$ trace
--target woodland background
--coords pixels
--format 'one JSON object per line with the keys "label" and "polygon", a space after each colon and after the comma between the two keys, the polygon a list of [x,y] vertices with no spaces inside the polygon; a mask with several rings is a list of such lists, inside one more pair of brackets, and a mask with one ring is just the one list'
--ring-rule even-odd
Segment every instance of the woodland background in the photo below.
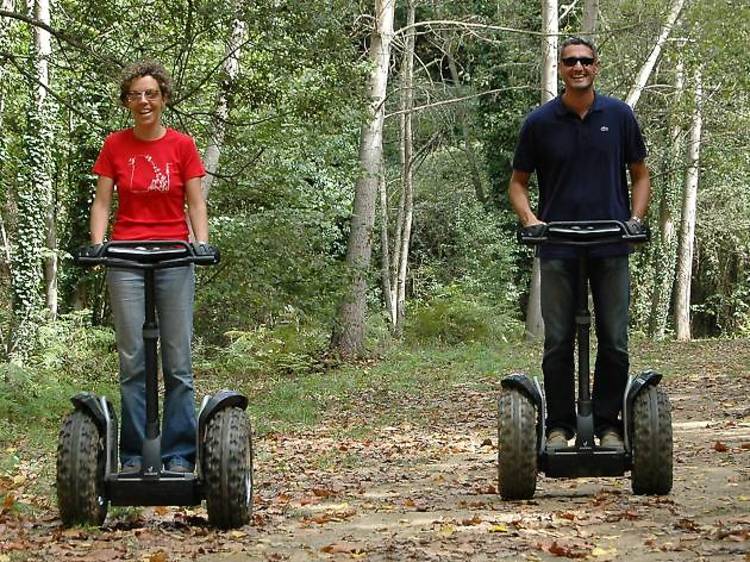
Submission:
{"label": "woodland background", "polygon": [[222,265],[200,271],[196,310],[197,368],[212,372],[299,374],[324,369],[335,359],[374,354],[385,347],[521,339],[527,309],[533,309],[532,254],[515,243],[516,222],[505,194],[519,126],[527,113],[556,91],[554,47],[560,36],[589,32],[600,48],[601,67],[597,91],[625,99],[634,107],[648,145],[654,192],[648,220],[654,241],[632,257],[633,284],[632,331],[649,338],[747,337],[750,333],[750,159],[746,132],[750,124],[750,4],[742,0],[550,0],[374,1],[329,0],[244,2],[233,0],[167,0],[143,2],[57,0],[1,1],[0,29],[0,417],[11,418],[24,393],[66,381],[81,388],[117,370],[102,272],[73,267],[69,251],[88,241],[88,212],[96,182],[90,170],[106,133],[129,125],[128,112],[117,103],[117,75],[124,64],[143,57],[160,59],[173,73],[177,92],[164,116],[169,125],[194,135],[209,172],[203,187],[209,202],[211,240],[222,249]]}

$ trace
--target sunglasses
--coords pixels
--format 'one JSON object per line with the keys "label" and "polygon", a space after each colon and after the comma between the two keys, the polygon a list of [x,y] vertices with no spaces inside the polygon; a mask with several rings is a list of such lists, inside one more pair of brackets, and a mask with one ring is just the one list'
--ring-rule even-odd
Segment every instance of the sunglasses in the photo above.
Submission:
{"label": "sunglasses", "polygon": [[573,67],[580,62],[582,66],[591,66],[595,61],[595,59],[591,57],[566,57],[562,59],[562,63],[567,67]]}

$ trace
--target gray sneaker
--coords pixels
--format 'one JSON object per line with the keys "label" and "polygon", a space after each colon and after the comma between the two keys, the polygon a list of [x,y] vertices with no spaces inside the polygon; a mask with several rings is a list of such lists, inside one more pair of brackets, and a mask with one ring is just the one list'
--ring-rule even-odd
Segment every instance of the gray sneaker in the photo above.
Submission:
{"label": "gray sneaker", "polygon": [[601,434],[600,439],[600,446],[614,449],[619,450],[624,450],[624,442],[618,431],[612,428],[606,430]]}
{"label": "gray sneaker", "polygon": [[120,474],[137,474],[141,472],[142,466],[139,461],[129,461],[122,465],[121,469]]}
{"label": "gray sneaker", "polygon": [[546,448],[549,450],[556,450],[564,448],[568,446],[568,440],[565,431],[561,429],[551,429],[548,434],[546,444]]}

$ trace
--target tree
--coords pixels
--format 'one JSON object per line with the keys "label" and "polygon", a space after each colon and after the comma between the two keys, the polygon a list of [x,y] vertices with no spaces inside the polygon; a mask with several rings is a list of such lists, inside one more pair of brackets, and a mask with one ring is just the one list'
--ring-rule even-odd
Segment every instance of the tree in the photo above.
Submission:
{"label": "tree", "polygon": [[660,33],[656,40],[652,49],[648,57],[641,67],[635,80],[626,98],[626,103],[632,107],[635,107],[647,83],[661,52],[662,48],[677,20],[682,10],[685,0],[673,0],[669,13]]}
{"label": "tree", "polygon": [[[541,102],[545,103],[557,96],[557,57],[558,9],[557,0],[543,0],[542,7],[542,23],[543,27],[542,50]],[[529,339],[536,339],[544,336],[544,328],[541,310],[541,286],[539,258],[534,258],[532,269],[530,292],[526,318],[526,334]]]}
{"label": "tree", "polygon": [[334,329],[332,337],[332,349],[344,357],[351,357],[361,354],[364,348],[367,278],[372,246],[372,235],[375,211],[375,202],[381,170],[384,113],[394,15],[395,0],[375,0],[375,25],[370,38],[370,59],[373,65],[370,73],[369,88],[370,108],[368,120],[362,127],[359,153],[362,172],[356,186],[346,260],[351,276],[348,289],[339,310],[338,322]]}
{"label": "tree", "polygon": [[691,339],[690,316],[692,272],[693,262],[696,207],[700,170],[700,165],[703,95],[701,69],[696,69],[694,76],[694,103],[693,118],[690,129],[688,149],[688,167],[686,172],[682,206],[682,218],[680,230],[677,270],[675,316],[676,336],[679,341],[687,341]]}
{"label": "tree", "polygon": [[[57,267],[54,219],[54,207],[52,203],[51,158],[52,135],[51,130],[52,116],[48,104],[50,40],[48,31],[39,26],[33,26],[31,56],[33,71],[29,80],[30,97],[27,112],[27,131],[25,139],[27,176],[19,188],[17,207],[18,212],[16,241],[13,247],[13,281],[15,324],[12,346],[12,355],[20,362],[34,345],[37,325],[41,324],[44,306],[41,290],[46,271],[46,291],[49,310],[55,315],[57,307]],[[37,0],[29,5],[36,19],[43,23],[49,22],[49,6],[46,0]],[[42,268],[45,258],[45,250],[49,251],[44,272]]]}
{"label": "tree", "polygon": [[219,77],[219,86],[216,97],[215,108],[211,117],[211,136],[204,153],[204,164],[206,171],[202,184],[203,198],[208,199],[209,193],[218,169],[221,152],[225,139],[227,123],[230,116],[230,99],[233,87],[239,72],[239,63],[246,25],[239,13],[240,6],[238,2],[234,6],[236,14],[232,21]]}

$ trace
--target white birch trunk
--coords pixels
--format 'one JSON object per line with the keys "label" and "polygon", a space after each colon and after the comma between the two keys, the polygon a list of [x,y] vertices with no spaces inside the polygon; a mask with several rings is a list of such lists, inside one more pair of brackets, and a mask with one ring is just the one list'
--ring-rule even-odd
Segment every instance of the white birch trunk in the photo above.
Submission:
{"label": "white birch trunk", "polygon": [[[542,11],[542,31],[545,35],[542,40],[543,67],[541,81],[541,103],[545,103],[557,96],[557,61],[558,5],[557,0],[543,0]],[[530,288],[526,319],[526,337],[531,340],[542,338],[545,335],[540,303],[541,291],[540,268],[539,258],[534,258],[533,262]]]}
{"label": "white birch trunk", "polygon": [[[667,322],[672,291],[674,283],[676,252],[676,240],[675,207],[679,192],[677,176],[677,172],[669,172],[661,192],[659,215],[659,247],[655,254],[654,266],[656,271],[662,272],[655,281],[651,312],[650,329],[651,335],[657,339],[663,338],[666,332]],[[673,120],[670,136],[670,156],[667,166],[671,171],[680,168],[683,145],[683,129],[679,119],[675,114],[681,99],[684,88],[684,65],[681,59],[677,61],[675,72],[675,86]]]}
{"label": "white birch trunk", "polygon": [[626,98],[626,103],[634,108],[639,100],[644,89],[655,66],[663,46],[670,34],[684,6],[685,0],[673,0],[670,9],[666,22],[665,22],[650,54],[640,69],[633,85]]}
{"label": "white birch trunk", "polygon": [[385,108],[384,104],[387,86],[391,44],[392,38],[395,0],[375,0],[375,28],[371,36],[369,57],[372,63],[368,91],[370,102],[370,119],[362,126],[359,156],[362,172],[355,189],[350,235],[348,240],[346,261],[351,273],[351,281],[339,311],[338,322],[333,333],[331,345],[333,350],[345,357],[351,357],[361,354],[364,350],[365,322],[367,281],[366,277],[370,262],[376,198],[381,170],[383,124]]}
{"label": "white birch trunk", "polygon": [[[234,17],[225,51],[224,60],[221,71],[222,78],[217,96],[211,128],[212,133],[204,154],[204,164],[206,172],[202,182],[202,191],[205,199],[208,200],[209,193],[219,165],[219,161],[226,133],[227,122],[230,114],[230,97],[232,88],[239,72],[240,47],[244,39],[246,24],[240,17]],[[236,5],[236,12],[239,13],[240,6]]]}
{"label": "white birch trunk", "polygon": [[675,317],[676,338],[680,341],[687,341],[691,339],[690,312],[692,269],[694,250],[694,238],[699,175],[702,121],[702,79],[700,69],[695,72],[695,106],[690,131],[687,155],[687,167],[683,197],[682,214],[677,267]]}
{"label": "white birch trunk", "polygon": [[381,174],[379,184],[381,219],[381,274],[382,290],[385,303],[385,307],[391,328],[395,327],[397,313],[391,287],[391,275],[390,244],[388,232],[389,219],[386,178],[384,167],[381,162]]}
{"label": "white birch trunk", "polygon": [[404,107],[402,137],[402,181],[404,206],[403,211],[404,220],[401,235],[398,266],[396,312],[396,332],[401,333],[405,316],[405,294],[413,212],[413,92],[414,34],[415,9],[413,0],[407,0],[407,26],[410,26],[406,36],[406,44],[403,58],[402,71],[402,80]]}
{"label": "white birch trunk", "polygon": [[[57,276],[58,268],[56,218],[56,206],[54,202],[52,180],[49,171],[50,162],[45,162],[46,171],[38,176],[38,184],[34,189],[43,199],[45,206],[45,223],[46,255],[44,259],[44,278],[46,305],[52,318],[56,318],[58,307],[58,293]],[[50,33],[38,26],[33,26],[33,32],[37,58],[35,62],[35,74],[38,81],[34,93],[34,100],[37,111],[41,117],[41,126],[48,130],[31,132],[49,138],[49,122],[50,116],[47,107],[47,90],[50,86],[49,69],[49,60],[51,53]],[[33,12],[36,19],[46,25],[50,25],[50,17],[49,0],[34,0],[33,5]],[[47,152],[44,158],[51,158]]]}

